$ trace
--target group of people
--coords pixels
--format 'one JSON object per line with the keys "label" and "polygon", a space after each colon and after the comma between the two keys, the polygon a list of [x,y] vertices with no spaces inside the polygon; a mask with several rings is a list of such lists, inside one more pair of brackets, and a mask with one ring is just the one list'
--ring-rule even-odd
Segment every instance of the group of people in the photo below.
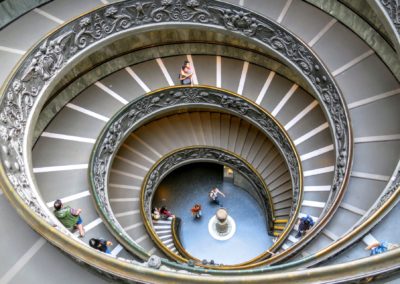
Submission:
{"label": "group of people", "polygon": [[[68,229],[77,229],[79,232],[79,237],[84,238],[85,232],[83,225],[83,221],[80,215],[81,215],[82,209],[74,209],[69,206],[65,206],[59,198],[53,203],[54,209],[54,214],[59,221]],[[101,238],[97,239],[98,238],[91,238],[89,241],[89,245],[93,248],[108,254],[112,253],[108,247],[112,246],[112,242],[105,240]]]}
{"label": "group of people", "polygon": [[152,209],[152,213],[151,213],[153,220],[166,219],[170,219],[175,218],[175,215],[174,215],[168,210],[166,206],[163,206],[160,208],[155,207]]}
{"label": "group of people", "polygon": [[[217,187],[213,187],[209,193],[209,197],[210,201],[222,207],[222,204],[219,199],[219,195],[225,197],[225,194],[218,189]],[[201,208],[202,210],[202,208],[200,204],[196,203],[191,209],[192,214],[194,218],[198,219],[201,218],[202,214]]]}
{"label": "group of people", "polygon": [[[54,203],[54,214],[59,221],[68,229],[77,229],[79,232],[79,237],[84,238],[85,232],[81,215],[82,209],[75,209],[68,206],[64,206],[61,200],[57,199]],[[398,247],[399,245],[386,242],[375,242],[365,248],[370,251],[370,255],[376,255]],[[299,238],[305,235],[314,225],[314,221],[310,215],[307,215],[299,219],[298,224],[298,232],[295,238]],[[111,254],[109,247],[113,245],[112,242],[101,238],[91,238],[89,241],[90,248],[91,247],[107,254]],[[164,206],[160,208],[153,208],[151,216],[152,215],[153,220],[166,219],[171,219],[176,217]],[[225,197],[225,194],[216,187],[213,187],[209,194],[210,201],[222,207],[222,204],[219,199],[219,195]],[[191,209],[192,214],[195,219],[201,218],[202,214],[202,208],[200,204],[196,203]]]}
{"label": "group of people", "polygon": [[[172,214],[166,207],[167,206],[163,206],[160,208],[154,207],[151,213],[152,219],[156,221],[162,219],[168,219],[175,218],[175,215]],[[219,199],[219,195],[225,197],[225,194],[218,189],[217,187],[213,187],[209,193],[209,198],[211,202],[215,203],[220,206],[222,206],[222,204]],[[196,219],[197,219],[201,218],[202,214],[202,207],[200,203],[196,203],[191,209],[192,216]]]}
{"label": "group of people", "polygon": [[[219,199],[219,195],[225,197],[225,194],[218,189],[217,187],[213,187],[209,193],[209,197],[210,201],[222,207],[222,204]],[[201,218],[202,214],[202,209],[201,204],[197,203],[191,208],[191,210],[192,216],[196,219],[197,219]]]}
{"label": "group of people", "polygon": [[[399,247],[399,246],[400,245],[387,242],[380,242],[376,241],[378,242],[374,242],[366,247],[365,249],[370,251],[371,256],[379,254]],[[310,215],[307,215],[299,219],[298,224],[298,232],[295,238],[299,238],[305,235],[309,229],[310,230],[314,225],[314,221]]]}

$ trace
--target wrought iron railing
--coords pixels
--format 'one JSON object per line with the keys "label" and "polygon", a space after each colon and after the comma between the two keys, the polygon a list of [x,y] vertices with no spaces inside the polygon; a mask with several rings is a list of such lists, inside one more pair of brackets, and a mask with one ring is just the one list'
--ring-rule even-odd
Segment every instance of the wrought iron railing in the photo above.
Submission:
{"label": "wrought iron railing", "polygon": [[[119,111],[107,124],[100,135],[93,150],[89,167],[89,171],[93,196],[96,202],[97,210],[117,238],[122,242],[129,238],[129,244],[133,244],[134,253],[137,247],[120,225],[113,214],[112,209],[107,197],[107,180],[113,159],[126,137],[139,127],[154,118],[168,112],[191,108],[202,108],[208,110],[217,110],[227,112],[238,116],[250,122],[266,135],[276,146],[285,160],[291,177],[293,195],[289,222],[279,239],[274,243],[272,250],[280,246],[288,235],[295,224],[302,200],[302,173],[300,159],[291,140],[281,125],[267,112],[245,98],[234,94],[228,91],[204,86],[186,87],[177,86],[155,91],[131,102]],[[164,175],[166,173],[157,171],[152,168],[143,185],[147,187],[142,193],[143,215],[147,220],[148,229],[150,229],[150,223],[151,199],[155,190],[153,179]],[[269,251],[250,261],[253,263],[270,255]],[[162,242],[153,236],[155,241],[163,248]],[[186,260],[171,254],[171,256],[180,261]],[[197,154],[204,153],[204,157],[208,156],[208,152],[197,152]],[[270,200],[267,193],[265,199]],[[267,192],[262,190],[263,194]]]}
{"label": "wrought iron railing", "polygon": [[[267,224],[266,222],[267,230],[272,233],[274,216],[274,211],[273,202],[266,184],[260,174],[246,161],[236,154],[224,149],[207,146],[193,146],[178,149],[165,155],[156,162],[148,172],[142,184],[141,193],[141,204],[140,208],[146,228],[155,242],[169,257],[178,261],[182,261],[182,259],[165,246],[154,231],[152,224],[151,210],[153,197],[159,185],[166,176],[179,167],[187,164],[201,162],[212,162],[225,165],[240,173],[246,178],[253,188],[250,192],[252,193],[262,206],[263,211],[266,212]],[[290,230],[288,228],[280,238],[268,251],[275,251],[285,238]],[[229,268],[239,267],[242,265],[238,264]],[[191,259],[196,260],[193,256],[185,260]],[[257,256],[253,261],[257,261]],[[186,252],[183,256],[188,255]]]}
{"label": "wrought iron railing", "polygon": [[[321,220],[321,226],[316,226],[308,236],[315,235],[330,218],[342,197],[349,174],[352,152],[351,146],[352,142],[351,131],[346,108],[340,93],[328,71],[308,47],[282,27],[263,17],[239,7],[216,1],[200,1],[161,0],[144,9],[137,10],[133,1],[120,2],[91,12],[66,24],[45,38],[25,56],[2,89],[0,109],[1,147],[1,184],[3,191],[27,222],[36,230],[50,240],[53,244],[66,251],[81,261],[87,262],[106,273],[117,275],[123,279],[140,280],[150,282],[188,281],[192,283],[205,280],[199,276],[166,271],[159,271],[135,264],[123,263],[107,256],[99,256],[80,243],[73,240],[69,234],[60,227],[54,228],[52,223],[57,223],[39,196],[31,168],[30,157],[32,132],[38,113],[57,82],[75,63],[92,49],[96,49],[98,43],[112,40],[115,35],[121,36],[147,26],[163,23],[165,27],[177,25],[192,24],[211,30],[224,30],[228,33],[246,40],[272,52],[307,79],[311,87],[315,90],[318,100],[325,111],[334,136],[336,157],[335,176],[330,203],[332,206]],[[250,282],[264,282],[270,279],[307,279],[311,281],[324,277],[324,279],[357,279],[384,271],[398,269],[399,249],[367,260],[356,261],[346,267],[342,265],[281,274],[249,276],[245,278]],[[272,268],[236,272],[229,272],[232,276],[224,276],[224,280],[234,283],[243,279],[233,276],[272,271]],[[399,186],[382,198],[383,205],[379,208],[384,208],[399,194]],[[206,281],[210,282],[222,280],[217,276],[209,276]],[[170,263],[170,267],[180,270],[186,267]],[[201,269],[194,268],[190,271],[204,273]],[[379,209],[371,218],[378,218]],[[144,2],[135,1],[140,8]]]}

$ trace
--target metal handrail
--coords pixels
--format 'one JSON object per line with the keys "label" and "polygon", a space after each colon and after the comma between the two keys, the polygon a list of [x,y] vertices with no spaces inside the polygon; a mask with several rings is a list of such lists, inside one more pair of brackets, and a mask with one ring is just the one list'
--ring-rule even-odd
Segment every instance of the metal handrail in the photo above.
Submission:
{"label": "metal handrail", "polygon": [[[144,206],[147,204],[146,199],[151,200],[158,186],[163,179],[165,177],[180,165],[195,162],[202,161],[217,162],[231,167],[239,172],[245,167],[254,174],[254,178],[259,180],[257,184],[261,184],[263,189],[268,192],[267,187],[261,176],[253,167],[253,166],[236,154],[222,148],[206,146],[191,146],[177,149],[171,152],[166,154],[157,161],[148,172],[142,184],[140,196],[140,209],[145,226],[152,239],[163,252],[173,259],[177,261],[185,262],[189,259],[198,260],[194,257],[184,258],[176,255],[167,247],[163,243],[154,231],[151,220],[151,206]],[[253,258],[247,262],[255,262],[274,251],[276,251],[289,234],[290,230],[290,224],[295,222],[288,222],[289,224],[271,248],[257,257]],[[241,264],[235,265],[222,265],[217,267],[217,269],[242,269],[245,267]],[[167,164],[169,168],[160,173],[157,169],[162,168],[163,164]],[[207,266],[198,261],[199,266],[210,268],[214,268],[214,266]],[[270,220],[271,216],[268,216],[268,220],[273,226],[273,220]],[[200,152],[200,155],[195,156],[196,152]],[[158,177],[155,179],[150,180],[150,177]],[[189,253],[182,253],[183,257]],[[201,156],[202,152],[206,156]],[[179,159],[174,157],[179,155]],[[179,162],[174,164],[174,160]],[[297,212],[301,208],[296,208]],[[184,154],[182,158],[180,154]],[[188,156],[187,160],[184,156]],[[232,158],[232,161],[227,160]],[[207,155],[211,153],[214,155]],[[152,193],[150,196],[148,192]],[[261,189],[257,187],[256,189]]]}

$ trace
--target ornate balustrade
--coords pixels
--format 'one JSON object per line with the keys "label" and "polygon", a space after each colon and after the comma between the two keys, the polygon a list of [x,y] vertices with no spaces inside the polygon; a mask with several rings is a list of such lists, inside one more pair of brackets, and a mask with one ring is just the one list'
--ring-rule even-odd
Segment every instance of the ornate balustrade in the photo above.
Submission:
{"label": "ornate balustrade", "polygon": [[[266,225],[268,231],[272,234],[274,215],[274,207],[270,193],[263,179],[251,165],[237,155],[227,150],[208,146],[193,146],[176,150],[164,156],[154,164],[147,174],[142,185],[141,194],[141,205],[140,209],[146,228],[155,242],[170,258],[180,261],[183,260],[168,249],[162,242],[154,231],[152,224],[151,209],[154,195],[159,185],[166,176],[176,169],[186,164],[202,162],[212,162],[228,166],[237,172],[243,175],[252,186],[249,190],[252,196],[258,201],[266,215],[267,221]],[[186,261],[190,259],[195,260],[199,263],[198,259],[191,256],[186,258]],[[269,250],[275,250],[278,246],[276,245]],[[302,195],[301,191],[300,193],[294,193],[294,195]],[[232,267],[230,268],[240,267],[241,264]],[[183,256],[188,256],[187,252],[183,254]],[[298,206],[297,203],[292,206]],[[280,239],[277,243],[281,243]]]}
{"label": "ornate balustrade", "polygon": [[[344,101],[332,77],[322,63],[306,45],[285,29],[272,21],[257,14],[229,4],[211,0],[157,0],[152,2],[136,1],[119,2],[93,11],[66,24],[46,37],[27,53],[2,89],[0,107],[1,185],[5,194],[18,211],[31,226],[57,246],[75,256],[78,260],[88,263],[101,270],[118,276],[124,279],[165,282],[184,280],[193,282],[202,280],[197,276],[167,271],[157,271],[137,264],[132,265],[104,256],[100,257],[80,243],[72,239],[70,234],[60,226],[54,229],[53,224],[58,224],[39,196],[31,168],[31,143],[32,135],[39,112],[51,93],[53,88],[72,67],[82,59],[108,42],[145,29],[176,28],[184,26],[224,33],[252,43],[267,53],[273,54],[305,78],[327,116],[334,137],[336,161],[330,199],[326,210],[320,221],[301,242],[310,241],[330,219],[343,196],[350,171],[352,152],[352,136],[347,112]],[[288,276],[315,277],[321,271],[317,269],[301,273],[249,276],[248,281],[254,282]],[[399,255],[396,251],[383,256],[372,258],[370,262],[381,260],[369,274],[383,267],[394,267],[392,258]],[[275,268],[264,268],[256,270],[217,272],[221,274],[232,274],[226,280],[233,282],[241,280],[234,276],[270,271]],[[339,273],[345,273],[360,277],[364,262],[354,262],[355,272],[349,272],[341,266],[335,277],[340,277]],[[386,196],[384,200],[385,204],[398,194],[398,187]],[[189,268],[178,264],[168,263],[171,268],[178,270]],[[300,249],[300,244],[296,244],[286,254],[293,253]],[[149,257],[144,251],[138,251],[138,255],[145,259]],[[327,267],[323,272],[326,277],[334,271]],[[203,269],[191,268],[193,272],[204,273]],[[209,282],[221,280],[215,276],[209,278]],[[270,259],[278,262],[281,258]]]}
{"label": "ornate balustrade", "polygon": [[[134,100],[120,110],[107,124],[98,138],[92,154],[89,169],[92,191],[98,211],[120,242],[124,243],[135,252],[139,249],[119,224],[114,215],[107,197],[107,178],[113,159],[126,137],[139,127],[154,118],[168,112],[191,108],[213,110],[217,110],[230,113],[248,121],[258,128],[274,143],[286,162],[291,176],[292,184],[292,204],[289,223],[271,250],[278,248],[288,235],[295,224],[302,200],[302,173],[300,159],[291,140],[281,125],[268,113],[250,101],[244,98],[224,90],[202,86],[193,87],[172,87],[156,91]],[[146,224],[149,231],[151,231],[150,218],[152,196],[158,184],[163,177],[182,162],[193,160],[193,158],[216,161],[227,164],[237,170],[255,178],[252,182],[268,203],[272,205],[271,198],[265,189],[266,187],[262,180],[249,165],[232,155],[222,154],[221,150],[211,149],[205,150],[193,148],[176,152],[157,163],[149,172],[143,184],[141,200],[142,200],[142,214],[147,220]],[[165,252],[173,258],[185,262],[186,260],[170,253],[168,249],[163,248],[162,242],[153,234],[153,238]],[[268,252],[250,261],[255,262],[271,254]],[[272,211],[269,217],[271,222],[273,218]]]}

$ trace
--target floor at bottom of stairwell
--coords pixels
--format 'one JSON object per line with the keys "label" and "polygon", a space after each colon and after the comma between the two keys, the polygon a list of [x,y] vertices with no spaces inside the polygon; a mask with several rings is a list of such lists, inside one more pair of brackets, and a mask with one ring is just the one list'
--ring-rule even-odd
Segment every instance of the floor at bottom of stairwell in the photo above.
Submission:
{"label": "floor at bottom of stairwell", "polygon": [[[182,220],[180,237],[183,245],[191,255],[199,259],[213,260],[219,264],[237,264],[254,258],[269,248],[272,244],[272,238],[267,234],[266,217],[255,199],[243,189],[230,182],[223,181],[221,165],[206,163],[198,163],[181,167],[167,176],[158,187],[153,203],[156,206],[166,205],[170,211]],[[215,215],[218,205],[210,203],[208,196],[211,187],[216,185],[225,193],[226,197],[220,197],[223,207],[227,209],[229,214],[234,220],[236,224],[236,232],[230,240],[220,241],[212,238],[208,231],[208,223],[211,217]],[[197,220],[192,217],[190,210],[195,203],[201,203],[203,216]]]}

